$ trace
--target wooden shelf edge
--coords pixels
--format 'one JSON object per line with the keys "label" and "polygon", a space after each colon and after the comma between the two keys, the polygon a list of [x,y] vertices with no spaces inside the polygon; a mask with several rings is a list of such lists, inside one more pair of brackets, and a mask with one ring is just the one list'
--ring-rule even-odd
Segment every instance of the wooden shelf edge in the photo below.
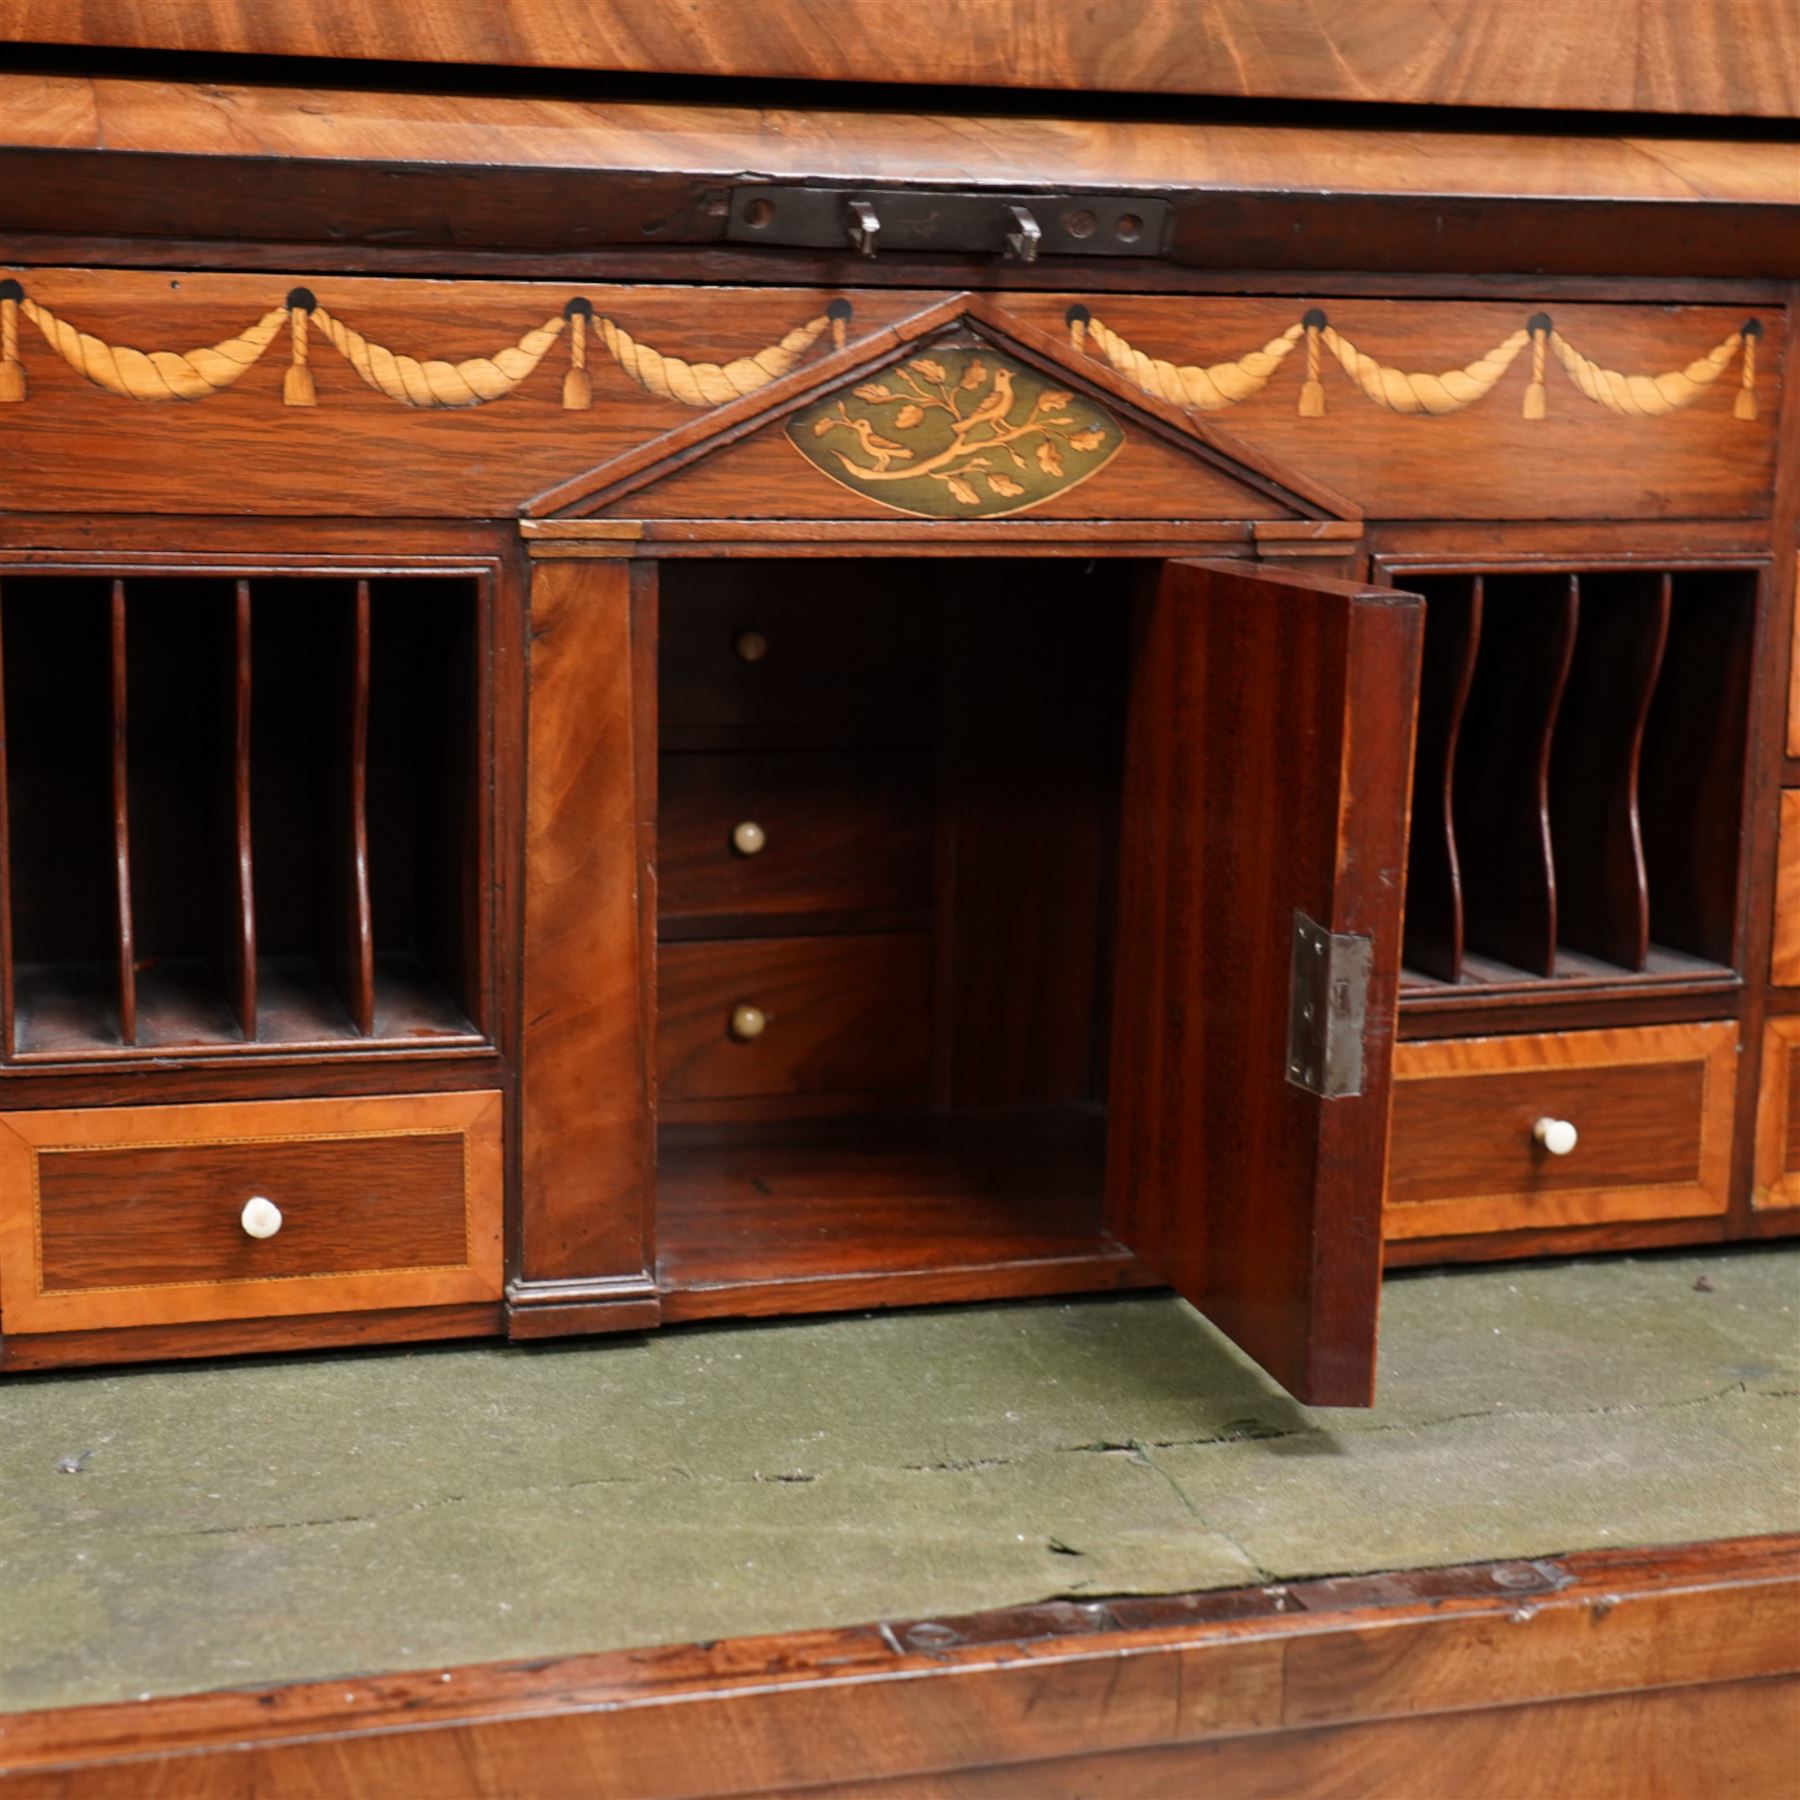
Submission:
{"label": "wooden shelf edge", "polygon": [[[165,1785],[232,1758],[246,1785],[312,1773],[335,1791],[406,1763],[428,1791],[467,1795],[481,1733],[512,1766],[545,1768],[532,1753],[656,1771],[655,1794],[716,1792],[719,1769],[730,1766],[739,1792],[868,1778],[871,1741],[887,1746],[887,1777],[1289,1732],[1498,1708],[1524,1709],[1570,1698],[1697,1690],[1789,1678],[1800,1668],[1800,1535],[1778,1535],[1695,1544],[1617,1549],[1176,1595],[1040,1603],[953,1619],[904,1621],[685,1645],[408,1671],[13,1714],[0,1722],[0,1775],[64,1778],[152,1763]],[[1169,1707],[1183,1677],[1208,1704]],[[1126,1658],[1156,1678],[1121,1682]],[[1379,1628],[1385,1651],[1371,1662],[1369,1630]],[[1027,1704],[1054,1688],[1056,1706]]]}

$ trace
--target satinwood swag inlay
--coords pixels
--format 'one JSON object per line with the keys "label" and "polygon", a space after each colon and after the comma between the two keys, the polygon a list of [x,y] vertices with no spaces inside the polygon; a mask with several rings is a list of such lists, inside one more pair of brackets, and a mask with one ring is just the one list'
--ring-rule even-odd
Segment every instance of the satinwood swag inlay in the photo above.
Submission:
{"label": "satinwood swag inlay", "polygon": [[[594,341],[631,381],[653,395],[698,409],[726,404],[793,372],[825,334],[842,350],[853,306],[840,296],[766,346],[724,362],[690,359],[656,350],[580,296],[494,353],[453,361],[419,357],[378,344],[298,287],[224,341],[182,352],[113,345],[33,298],[17,278],[0,279],[0,403],[23,403],[29,391],[20,344],[20,320],[27,320],[70,366],[112,395],[135,400],[201,400],[233,384],[254,367],[286,327],[290,359],[281,390],[289,408],[320,404],[312,361],[315,335],[330,345],[369,388],[414,409],[467,409],[508,398],[525,384],[560,339],[567,345],[561,405],[583,411],[594,403],[588,351]],[[1295,348],[1305,346],[1297,406],[1302,417],[1322,417],[1327,409],[1323,368],[1328,355],[1366,400],[1396,414],[1433,416],[1461,410],[1485,398],[1527,350],[1530,367],[1520,410],[1528,420],[1547,416],[1546,366],[1553,358],[1581,397],[1623,418],[1656,418],[1691,405],[1737,361],[1740,381],[1733,412],[1741,420],[1756,419],[1756,354],[1763,327],[1754,317],[1686,365],[1657,374],[1623,373],[1584,353],[1560,333],[1548,313],[1532,312],[1519,328],[1468,363],[1433,373],[1402,370],[1365,353],[1316,306],[1260,347],[1212,364],[1180,363],[1146,353],[1081,303],[1066,314],[1071,346],[1103,359],[1124,379],[1156,398],[1197,411],[1222,410],[1259,396]]]}
{"label": "satinwood swag inlay", "polygon": [[1090,399],[1053,386],[1032,369],[987,348],[935,347],[797,411],[786,426],[789,439],[807,461],[846,487],[901,512],[932,518],[987,518],[1026,510],[1077,485],[1102,469],[1125,444],[1120,422]]}

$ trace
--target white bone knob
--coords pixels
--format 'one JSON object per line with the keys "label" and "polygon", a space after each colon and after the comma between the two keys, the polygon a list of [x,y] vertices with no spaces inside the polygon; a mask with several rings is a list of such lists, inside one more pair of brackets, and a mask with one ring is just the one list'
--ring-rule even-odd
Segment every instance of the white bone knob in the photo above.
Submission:
{"label": "white bone knob", "polygon": [[731,835],[731,840],[734,850],[742,856],[751,857],[760,853],[766,845],[766,834],[763,827],[756,820],[744,820],[735,826]]}
{"label": "white bone knob", "polygon": [[766,637],[759,631],[751,629],[740,632],[734,641],[734,647],[737,655],[743,662],[751,664],[759,663],[767,657],[769,646]]}
{"label": "white bone knob", "polygon": [[729,1027],[732,1036],[741,1042],[751,1041],[761,1036],[767,1025],[766,1014],[759,1008],[750,1004],[740,1004],[734,1008],[730,1016]]}
{"label": "white bone knob", "polygon": [[1566,1156],[1574,1150],[1578,1142],[1577,1127],[1570,1121],[1548,1117],[1537,1119],[1532,1129],[1533,1139],[1551,1155]]}
{"label": "white bone knob", "polygon": [[241,1225],[246,1234],[258,1240],[274,1237],[282,1227],[283,1219],[282,1213],[274,1203],[261,1196],[254,1196],[245,1203],[240,1216]]}

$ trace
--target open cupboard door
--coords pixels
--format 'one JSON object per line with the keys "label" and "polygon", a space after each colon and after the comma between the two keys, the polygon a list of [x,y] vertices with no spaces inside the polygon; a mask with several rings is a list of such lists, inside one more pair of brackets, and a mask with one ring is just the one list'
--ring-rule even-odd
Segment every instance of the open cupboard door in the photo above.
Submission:
{"label": "open cupboard door", "polygon": [[1112,1232],[1302,1401],[1366,1406],[1373,1396],[1390,1087],[1414,721],[1424,604],[1411,594],[1219,563],[1169,562],[1135,617],[1123,796],[1106,1214]]}

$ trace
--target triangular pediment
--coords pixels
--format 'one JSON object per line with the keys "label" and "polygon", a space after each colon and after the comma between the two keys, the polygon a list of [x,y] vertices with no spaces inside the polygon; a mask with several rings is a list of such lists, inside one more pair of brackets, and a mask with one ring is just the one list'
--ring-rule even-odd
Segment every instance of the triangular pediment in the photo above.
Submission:
{"label": "triangular pediment", "polygon": [[985,296],[958,295],[864,343],[826,357],[543,494],[523,509],[529,519],[911,519],[922,522],[998,519],[1233,520],[1253,523],[1355,520],[1353,504],[1182,408],[1148,396],[1079,348],[1015,318]]}

